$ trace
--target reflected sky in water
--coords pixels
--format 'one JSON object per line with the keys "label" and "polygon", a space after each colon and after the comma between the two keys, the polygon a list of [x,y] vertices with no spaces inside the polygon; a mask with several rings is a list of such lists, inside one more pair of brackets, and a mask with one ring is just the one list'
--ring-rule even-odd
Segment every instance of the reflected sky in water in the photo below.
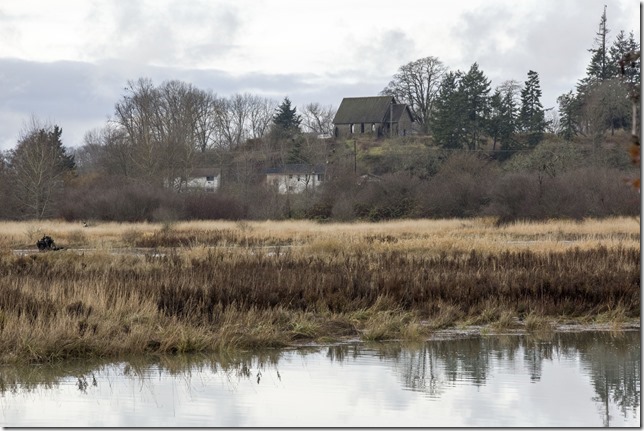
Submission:
{"label": "reflected sky in water", "polygon": [[351,344],[292,350],[281,350],[241,356],[183,357],[160,358],[155,363],[140,359],[108,364],[74,363],[20,368],[0,367],[0,424],[6,426],[113,426],[117,427],[164,426],[368,426],[372,427],[519,426],[640,426],[640,332],[634,331],[617,334],[603,333],[556,334],[549,340],[537,340],[518,335],[473,337],[454,340],[439,340],[413,345],[393,344]]}

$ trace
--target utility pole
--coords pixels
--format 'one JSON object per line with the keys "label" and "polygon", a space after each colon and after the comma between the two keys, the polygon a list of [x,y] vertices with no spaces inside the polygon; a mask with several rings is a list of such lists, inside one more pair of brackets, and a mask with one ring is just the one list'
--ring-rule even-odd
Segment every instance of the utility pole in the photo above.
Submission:
{"label": "utility pole", "polygon": [[354,137],[353,141],[354,147],[354,174],[357,174],[357,151],[356,140]]}

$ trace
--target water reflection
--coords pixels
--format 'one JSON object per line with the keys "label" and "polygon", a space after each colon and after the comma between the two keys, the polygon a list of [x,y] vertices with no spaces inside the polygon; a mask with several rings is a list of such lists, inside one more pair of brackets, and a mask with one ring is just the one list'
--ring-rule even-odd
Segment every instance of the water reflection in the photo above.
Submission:
{"label": "water reflection", "polygon": [[[42,366],[0,368],[0,425],[13,426],[338,426],[640,426],[640,331],[618,333],[596,332],[554,334],[546,340],[514,335],[480,336],[420,343],[348,344],[287,350],[275,350],[243,355],[181,356],[129,359],[114,363],[88,361]],[[60,406],[83,406],[72,413],[63,414]]]}
{"label": "water reflection", "polygon": [[[384,354],[393,360],[405,388],[426,393],[430,397],[440,397],[447,388],[459,382],[467,381],[476,386],[485,384],[491,372],[498,369],[513,370],[518,366],[517,356],[521,355],[524,371],[533,385],[541,380],[544,364],[566,359],[579,361],[583,370],[589,377],[595,393],[594,400],[600,403],[603,426],[610,426],[611,415],[610,404],[615,404],[620,411],[614,413],[626,417],[634,413],[639,419],[641,354],[639,332],[622,333],[599,332],[595,333],[566,333],[554,335],[548,341],[528,337],[502,336],[469,338],[457,341],[436,341],[420,345],[413,349],[397,346]],[[355,351],[355,347],[335,346],[328,358],[342,358],[345,354],[339,350]]]}

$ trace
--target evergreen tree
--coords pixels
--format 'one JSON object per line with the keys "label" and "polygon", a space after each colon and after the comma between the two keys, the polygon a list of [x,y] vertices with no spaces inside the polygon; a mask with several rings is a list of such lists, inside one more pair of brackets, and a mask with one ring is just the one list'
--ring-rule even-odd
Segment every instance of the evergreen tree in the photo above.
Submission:
{"label": "evergreen tree", "polygon": [[528,135],[528,145],[533,146],[542,140],[546,125],[544,111],[540,100],[542,93],[537,72],[530,70],[528,73],[528,79],[525,83],[524,87],[521,91],[521,107],[519,117],[520,126],[522,131]]}
{"label": "evergreen tree", "polygon": [[515,92],[518,92],[519,84],[515,81],[508,81],[502,90],[503,97],[502,102],[502,109],[501,113],[502,117],[502,125],[500,139],[503,150],[511,150],[517,148],[517,144],[516,135],[518,127],[518,107],[515,98]]}
{"label": "evergreen tree", "polygon": [[484,131],[489,110],[489,102],[490,82],[479,68],[477,63],[474,63],[468,72],[461,81],[461,90],[464,96],[467,122],[465,127],[466,131],[466,141],[469,149],[473,150],[477,148],[478,144],[479,138]]}
{"label": "evergreen tree", "polygon": [[497,88],[490,99],[490,116],[488,120],[488,124],[487,131],[489,135],[493,140],[493,151],[496,151],[496,146],[500,136],[503,123],[503,99],[500,90]]}
{"label": "evergreen tree", "polygon": [[460,85],[462,77],[462,73],[458,71],[456,72],[449,72],[443,77],[435,104],[435,110],[432,117],[432,128],[434,140],[442,147],[452,149],[463,148],[465,143],[466,107],[466,101]]}
{"label": "evergreen tree", "polygon": [[[627,37],[624,31],[622,29],[616,37],[616,38],[609,50],[609,61],[611,69],[611,77],[616,77],[621,78],[621,69],[619,62],[627,53],[640,51],[640,45],[635,39],[632,30]],[[639,86],[640,84],[640,62],[639,60],[632,64],[627,64],[624,68],[624,79],[629,83]]]}
{"label": "evergreen tree", "polygon": [[286,163],[291,164],[295,164],[308,163],[308,158],[302,154],[302,142],[303,138],[301,135],[293,138],[291,146],[287,154]]}
{"label": "evergreen tree", "polygon": [[611,66],[608,59],[607,46],[607,35],[610,31],[606,26],[607,22],[606,11],[606,6],[604,6],[604,11],[600,20],[599,29],[596,34],[595,47],[589,50],[592,54],[591,61],[587,68],[587,76],[594,80],[602,81],[610,77]]}
{"label": "evergreen tree", "polygon": [[71,172],[76,168],[75,158],[73,154],[68,154],[67,149],[63,146],[62,139],[62,128],[56,125],[54,125],[53,129],[49,132],[41,129],[41,133],[45,132],[45,135],[54,149],[60,169],[64,171]]}
{"label": "evergreen tree", "polygon": [[560,135],[566,140],[569,141],[578,134],[577,118],[579,114],[579,99],[570,91],[567,93],[563,94],[556,99],[559,105],[559,110],[561,129]]}
{"label": "evergreen tree", "polygon": [[[631,33],[628,38],[623,31],[619,32],[612,46],[608,47],[608,33],[606,11],[606,5],[599,24],[593,48],[589,49],[592,54],[591,60],[586,70],[586,76],[578,82],[575,103],[571,103],[570,97],[562,98],[563,103],[576,110],[577,131],[586,134],[592,134],[598,143],[607,128],[613,133],[616,128],[627,127],[630,123],[630,109],[627,99],[627,90],[621,75],[621,67],[618,63],[626,53],[639,51],[639,44]],[[640,82],[639,61],[634,64],[625,65],[624,70],[626,82],[638,87]],[[565,132],[568,136],[573,131],[569,129]]]}
{"label": "evergreen tree", "polygon": [[435,110],[432,123],[434,137],[437,143],[446,148],[466,148],[472,150],[477,148],[480,136],[489,128],[488,116],[490,108],[489,100],[490,82],[479,68],[475,62],[466,75],[460,71],[447,73],[442,80],[438,97],[435,104]]}
{"label": "evergreen tree", "polygon": [[582,100],[592,85],[598,82],[605,80],[611,76],[611,65],[608,56],[606,44],[607,44],[607,35],[609,31],[606,26],[607,22],[606,11],[606,6],[604,6],[604,11],[600,20],[599,28],[595,38],[594,47],[587,51],[592,52],[591,60],[586,69],[586,76],[577,83],[577,91]]}
{"label": "evergreen tree", "polygon": [[285,97],[282,103],[279,105],[273,118],[273,124],[278,131],[285,132],[288,134],[296,133],[300,133],[301,116],[297,114],[295,107],[291,108],[291,102],[288,97]]}
{"label": "evergreen tree", "polygon": [[509,151],[517,148],[518,141],[515,138],[517,130],[517,121],[518,111],[515,99],[515,95],[518,91],[518,83],[515,81],[507,81],[495,89],[495,93],[490,99],[490,112],[488,133],[493,140],[493,150],[496,150],[496,145],[500,142],[503,150],[507,150],[501,155],[502,159],[511,155]]}
{"label": "evergreen tree", "polygon": [[558,98],[561,125],[563,129],[560,133],[567,139],[572,139],[577,133],[593,135],[595,141],[599,142],[608,127],[613,133],[616,128],[629,128],[631,121],[631,109],[628,98],[629,87],[640,88],[640,60],[624,65],[624,78],[619,61],[628,53],[639,52],[640,45],[631,31],[627,37],[624,31],[620,31],[609,48],[608,43],[608,34],[606,10],[606,6],[599,22],[599,28],[592,48],[588,50],[592,55],[591,60],[586,70],[586,76],[577,83],[576,94],[570,92],[563,95]]}

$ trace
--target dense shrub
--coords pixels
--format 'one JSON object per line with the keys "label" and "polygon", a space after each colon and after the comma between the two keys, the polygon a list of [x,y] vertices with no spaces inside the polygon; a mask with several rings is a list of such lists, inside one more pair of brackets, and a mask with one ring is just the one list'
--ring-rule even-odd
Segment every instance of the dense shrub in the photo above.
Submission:
{"label": "dense shrub", "polygon": [[199,192],[189,193],[185,195],[185,218],[189,220],[194,219],[199,219],[203,220],[208,219],[238,220],[246,217],[246,210],[240,201],[232,197],[220,194]]}
{"label": "dense shrub", "polygon": [[423,188],[421,203],[421,216],[436,218],[445,217],[467,217],[480,215],[482,208],[489,203],[491,190],[496,181],[499,174],[496,164],[479,155],[472,153],[459,153],[452,154],[442,165],[437,174],[428,181]]}
{"label": "dense shrub", "polygon": [[332,217],[333,205],[333,201],[326,199],[321,199],[316,201],[313,205],[305,210],[305,218],[309,219],[318,220],[327,220]]}
{"label": "dense shrub", "polygon": [[[591,145],[579,137],[579,142],[565,142],[551,136],[531,150],[520,150],[502,162],[491,159],[486,152],[441,149],[412,138],[397,140],[358,140],[357,154],[351,141],[335,142],[301,141],[308,145],[301,148],[313,161],[326,157],[326,177],[322,187],[308,193],[284,195],[265,185],[263,167],[285,163],[285,149],[276,147],[269,157],[262,148],[245,148],[246,152],[227,161],[216,158],[222,167],[222,187],[215,193],[180,193],[122,176],[106,174],[105,167],[82,170],[66,179],[64,194],[51,202],[52,216],[72,220],[137,221],[162,221],[204,219],[305,219],[347,221],[358,219],[374,221],[415,217],[441,218],[495,216],[501,221],[524,219],[603,217],[617,215],[639,215],[640,197],[636,190],[624,184],[623,180],[637,177],[624,145],[629,135],[616,135],[600,145]],[[0,164],[0,219],[21,218],[20,197],[16,194],[8,164]]]}
{"label": "dense shrub", "polygon": [[182,198],[174,192],[145,184],[129,181],[123,178],[113,177],[96,177],[91,180],[83,182],[67,189],[58,216],[68,220],[84,220],[91,219],[109,221],[155,221],[181,218],[183,214],[183,205]]}
{"label": "dense shrub", "polygon": [[354,206],[354,213],[356,217],[372,221],[376,221],[400,218],[412,217],[417,215],[417,192],[421,181],[416,177],[404,172],[388,174],[377,180],[366,182],[358,192]]}
{"label": "dense shrub", "polygon": [[627,185],[621,180],[625,173],[619,170],[608,168],[588,167],[575,169],[553,177],[537,173],[509,173],[499,179],[492,191],[490,204],[483,210],[483,214],[497,216],[501,222],[519,219],[532,219],[563,218],[582,219],[586,217],[602,217],[620,215],[638,215],[640,207],[640,198],[638,192]]}
{"label": "dense shrub", "polygon": [[551,188],[545,191],[544,202],[547,206],[545,211],[552,217],[568,217],[578,219],[586,217],[603,217],[617,215],[638,215],[640,210],[640,196],[638,192],[625,184],[623,180],[626,176],[625,172],[613,168],[591,167],[584,167],[566,173],[553,179]]}
{"label": "dense shrub", "polygon": [[542,215],[539,212],[539,184],[537,176],[533,174],[521,173],[509,173],[499,179],[494,185],[491,190],[490,197],[490,202],[482,212],[483,214],[497,216],[502,222],[520,219],[538,218]]}

